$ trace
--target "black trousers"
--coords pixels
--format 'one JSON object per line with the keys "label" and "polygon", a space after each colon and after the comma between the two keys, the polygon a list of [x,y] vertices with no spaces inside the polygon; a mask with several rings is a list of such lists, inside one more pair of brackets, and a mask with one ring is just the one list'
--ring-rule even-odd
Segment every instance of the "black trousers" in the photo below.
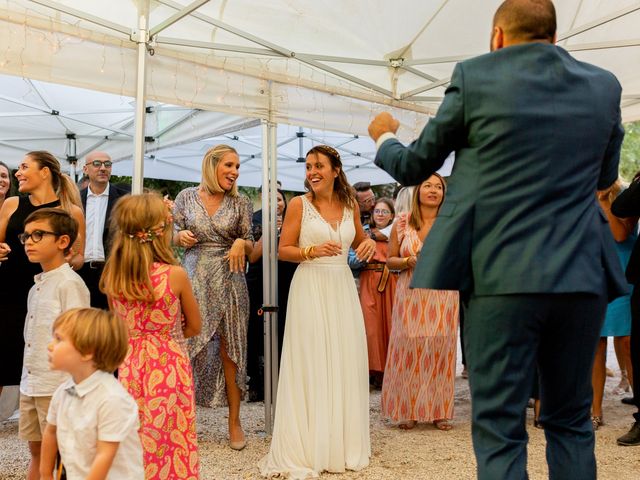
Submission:
{"label": "black trousers", "polygon": [[634,403],[638,410],[633,414],[636,422],[640,422],[640,285],[635,285],[631,298],[631,314],[632,320],[630,342],[631,356],[631,360],[633,372],[633,383]]}
{"label": "black trousers", "polygon": [[77,272],[85,282],[90,293],[90,303],[92,307],[108,310],[109,309],[107,297],[99,290],[99,283],[104,267],[104,262],[85,262],[83,266]]}
{"label": "black trousers", "polygon": [[591,480],[596,478],[596,465],[594,453],[594,434],[590,419],[590,408],[592,400],[591,370],[607,303],[605,295],[573,294],[519,294],[495,296],[471,296],[465,320],[465,341],[472,401],[472,435],[479,480],[510,479],[526,479],[527,443],[528,439],[525,426],[526,410],[537,365],[539,377],[541,408],[540,418],[547,441],[547,457],[550,478]]}
{"label": "black trousers", "polygon": [[263,398],[264,377],[263,372],[264,338],[264,334],[263,317],[257,314],[262,305],[262,278],[256,279],[247,279],[250,303],[250,309],[247,334],[247,374],[249,377],[249,389],[256,397],[259,400]]}

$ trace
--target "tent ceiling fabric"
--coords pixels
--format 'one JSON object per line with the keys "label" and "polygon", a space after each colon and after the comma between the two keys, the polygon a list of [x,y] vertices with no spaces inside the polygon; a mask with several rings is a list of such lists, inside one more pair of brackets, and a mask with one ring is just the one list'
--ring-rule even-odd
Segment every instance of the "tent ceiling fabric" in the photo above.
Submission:
{"label": "tent ceiling fabric", "polygon": [[[500,0],[473,2],[466,0],[402,0],[393,2],[362,0],[343,1],[237,0],[211,0],[177,22],[159,32],[152,47],[155,54],[148,58],[147,95],[153,101],[325,130],[342,131],[364,135],[370,119],[379,111],[392,109],[402,122],[401,136],[406,139],[414,137],[437,108],[456,60],[487,52],[491,17]],[[0,0],[0,72],[41,80],[89,88],[131,97],[135,89],[136,49],[128,34],[137,24],[137,2],[129,0],[104,1],[100,0]],[[640,119],[640,76],[637,72],[640,44],[637,26],[640,22],[640,2],[628,0],[557,0],[560,44],[573,52],[576,57],[614,71],[624,87],[623,116],[626,121]],[[188,4],[191,0],[152,0],[149,20],[152,30]],[[61,6],[67,13],[54,10],[51,6]]]}

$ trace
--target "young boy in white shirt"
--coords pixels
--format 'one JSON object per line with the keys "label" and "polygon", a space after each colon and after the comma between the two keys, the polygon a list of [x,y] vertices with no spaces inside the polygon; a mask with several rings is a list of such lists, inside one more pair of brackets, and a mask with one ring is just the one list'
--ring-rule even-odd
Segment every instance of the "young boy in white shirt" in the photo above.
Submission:
{"label": "young boy in white shirt", "polygon": [[24,245],[26,254],[30,261],[41,265],[43,272],[34,277],[35,282],[28,295],[28,309],[24,329],[25,346],[24,350],[22,376],[20,384],[20,397],[19,438],[28,441],[31,458],[27,478],[29,480],[39,478],[40,453],[42,436],[45,427],[48,408],[53,394],[60,384],[68,378],[68,374],[50,371],[47,360],[47,346],[51,339],[51,328],[56,317],[70,308],[90,306],[90,294],[80,276],[72,270],[65,259],[78,235],[78,222],[67,212],[58,208],[43,208],[32,213],[25,221],[24,231],[20,236],[20,240]]}
{"label": "young boy in white shirt", "polygon": [[53,338],[49,346],[49,363],[52,369],[70,373],[72,377],[57,389],[50,404],[46,428],[43,440],[40,472],[42,480],[51,480],[58,448],[69,480],[144,480],[143,453],[138,431],[139,425],[138,409],[135,401],[113,375],[114,370],[123,362],[128,349],[127,330],[125,324],[108,311],[92,308],[68,310],[54,321]]}

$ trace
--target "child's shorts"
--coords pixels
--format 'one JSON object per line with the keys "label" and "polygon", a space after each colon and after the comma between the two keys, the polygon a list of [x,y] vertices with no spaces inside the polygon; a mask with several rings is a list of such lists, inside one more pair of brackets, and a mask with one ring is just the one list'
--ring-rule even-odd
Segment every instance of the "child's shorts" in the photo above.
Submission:
{"label": "child's shorts", "polygon": [[42,441],[42,436],[46,426],[46,419],[52,396],[38,397],[33,397],[20,394],[19,411],[19,439],[29,441]]}

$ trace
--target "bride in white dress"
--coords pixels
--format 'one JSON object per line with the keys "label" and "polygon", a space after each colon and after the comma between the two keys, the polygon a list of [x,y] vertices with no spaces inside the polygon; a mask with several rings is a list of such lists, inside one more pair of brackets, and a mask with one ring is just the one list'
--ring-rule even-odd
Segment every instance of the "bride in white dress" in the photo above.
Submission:
{"label": "bride in white dress", "polygon": [[355,283],[347,263],[347,253],[351,245],[359,257],[368,260],[375,252],[375,242],[367,237],[363,229],[355,196],[344,175],[338,151],[322,144],[307,152],[305,185],[310,193],[294,198],[289,204],[279,244],[279,259],[300,263],[291,283],[282,353],[273,436],[269,453],[259,463],[261,474],[267,477],[282,476],[292,479],[315,478],[323,471],[338,472],[362,469],[368,465],[370,455],[368,361],[364,322]]}

